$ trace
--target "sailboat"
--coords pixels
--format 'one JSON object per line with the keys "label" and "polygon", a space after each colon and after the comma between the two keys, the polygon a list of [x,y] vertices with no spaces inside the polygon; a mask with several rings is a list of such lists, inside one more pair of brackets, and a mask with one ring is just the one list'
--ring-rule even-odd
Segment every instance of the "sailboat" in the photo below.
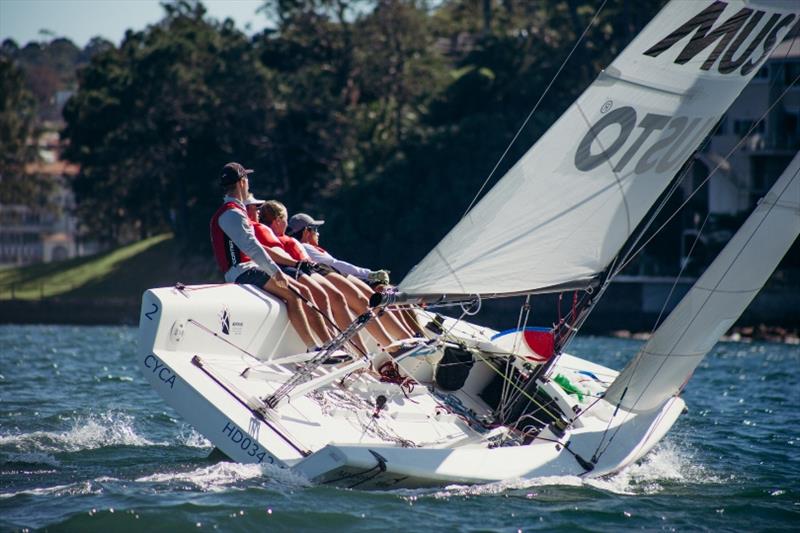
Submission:
{"label": "sailboat", "polygon": [[[287,468],[317,483],[371,489],[481,483],[555,475],[602,476],[616,472],[645,456],[665,435],[687,407],[680,395],[698,364],[759,291],[800,232],[800,156],[796,156],[729,243],[626,367],[619,372],[567,352],[568,344],[614,277],[635,251],[665,195],[681,169],[800,15],[800,4],[778,0],[671,1],[557,121],[394,290],[374,296],[371,309],[320,351],[308,353],[289,323],[284,304],[258,288],[231,284],[158,288],[145,291],[141,307],[138,361],[145,376],[165,401],[231,460]],[[572,312],[551,328],[530,328],[522,318],[516,328],[501,332],[469,321],[485,299],[514,296],[527,298],[565,291],[576,294]],[[344,343],[378,312],[404,308],[425,326],[425,338],[400,341],[390,354],[374,346],[366,355],[347,353]],[[448,305],[456,317],[435,314]]]}

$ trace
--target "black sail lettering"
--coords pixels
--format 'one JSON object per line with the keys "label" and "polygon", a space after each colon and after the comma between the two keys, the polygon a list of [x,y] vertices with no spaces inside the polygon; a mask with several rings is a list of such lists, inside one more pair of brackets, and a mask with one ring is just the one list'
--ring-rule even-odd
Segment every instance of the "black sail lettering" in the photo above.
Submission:
{"label": "black sail lettering", "polygon": [[668,127],[672,132],[652,145],[638,161],[634,170],[635,174],[641,174],[647,172],[658,162],[657,155],[660,151],[674,142],[683,132],[688,121],[688,117],[680,116],[673,119],[670,123]]}
{"label": "black sail lettering", "polygon": [[669,116],[650,113],[644,117],[638,126],[644,130],[626,152],[614,168],[614,172],[621,172],[635,154],[650,135],[654,131],[663,129],[668,123],[670,118]]}
{"label": "black sail lettering", "polygon": [[746,75],[759,65],[766,59],[772,50],[777,40],[777,35],[780,30],[791,23],[795,17],[794,13],[786,16],[774,27],[765,41],[763,47],[763,52],[759,58],[754,61],[749,61],[742,67],[741,72],[742,75]]}
{"label": "black sail lettering", "polygon": [[[583,171],[590,171],[609,159],[624,145],[631,133],[636,123],[636,112],[632,107],[626,106],[614,110],[603,117],[595,124],[591,126],[579,145],[575,155],[574,162],[577,169]],[[603,147],[603,151],[598,154],[591,154],[591,146],[599,134],[607,127],[617,124],[622,128],[616,140],[607,148]]]}
{"label": "black sail lettering", "polygon": [[[764,14],[764,11],[757,11],[749,20],[746,27],[738,34],[736,38],[727,49],[722,57],[719,67],[719,72],[723,74],[727,74],[737,69],[752,54],[756,47],[766,34],[763,29],[756,38],[748,46],[744,52],[740,54],[739,58],[735,59],[733,57],[745,40],[753,31],[760,21]],[[773,25],[775,21],[770,21]],[[769,27],[769,22],[766,28]]]}
{"label": "black sail lettering", "polygon": [[704,10],[682,25],[644,53],[644,54],[652,57],[656,57],[695,30],[705,35],[716,21],[727,5],[724,1],[716,1]]}
{"label": "black sail lettering", "polygon": [[695,33],[690,42],[679,55],[675,61],[678,64],[685,64],[706,48],[719,39],[720,41],[700,68],[703,70],[709,70],[714,64],[740,29],[744,23],[750,16],[753,10],[749,8],[743,8],[710,33],[701,35],[699,31]]}
{"label": "black sail lettering", "polygon": [[773,14],[754,40],[750,43],[745,51],[735,60],[733,56],[744,40],[752,31],[755,26],[763,16],[763,12],[759,11],[750,21],[746,30],[741,33],[727,50],[721,60],[719,67],[720,73],[727,74],[734,71],[746,61],[752,54],[755,50],[757,46],[761,43],[780,17],[780,14]]}

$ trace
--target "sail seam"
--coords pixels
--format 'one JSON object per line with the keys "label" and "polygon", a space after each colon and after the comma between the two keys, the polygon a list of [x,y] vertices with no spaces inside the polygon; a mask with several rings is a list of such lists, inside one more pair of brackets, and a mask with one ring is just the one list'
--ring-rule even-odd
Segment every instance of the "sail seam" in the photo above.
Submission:
{"label": "sail seam", "polygon": [[642,82],[635,81],[619,76],[611,75],[607,70],[603,70],[600,75],[631,85],[674,96],[683,97],[690,96],[692,92],[679,92],[672,90],[647,84]]}

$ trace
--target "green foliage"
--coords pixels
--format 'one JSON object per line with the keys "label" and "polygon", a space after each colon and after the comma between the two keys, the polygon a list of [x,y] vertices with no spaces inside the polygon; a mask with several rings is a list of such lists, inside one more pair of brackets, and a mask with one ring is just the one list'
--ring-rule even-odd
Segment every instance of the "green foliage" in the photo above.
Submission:
{"label": "green foliage", "polygon": [[70,143],[66,157],[81,164],[81,171],[74,184],[79,216],[98,238],[114,241],[134,235],[147,236],[171,229],[178,240],[204,252],[208,250],[207,223],[220,198],[216,180],[223,163],[236,158],[256,166],[268,156],[271,100],[267,71],[258,63],[253,46],[229,21],[215,24],[204,19],[205,10],[200,3],[179,2],[168,5],[165,19],[141,32],[128,32],[121,46],[97,54],[80,75],[80,90],[69,102],[64,113],[67,124],[65,135]]}

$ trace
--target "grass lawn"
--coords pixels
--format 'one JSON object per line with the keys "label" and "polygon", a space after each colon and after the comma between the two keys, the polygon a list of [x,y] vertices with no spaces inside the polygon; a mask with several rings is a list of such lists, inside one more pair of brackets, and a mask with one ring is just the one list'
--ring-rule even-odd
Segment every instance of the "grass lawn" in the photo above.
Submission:
{"label": "grass lawn", "polygon": [[92,298],[139,298],[144,290],[151,287],[172,285],[176,282],[193,283],[220,282],[219,278],[214,274],[212,258],[184,258],[179,256],[172,234],[163,234],[92,256],[76,258],[58,262],[44,263],[0,270],[0,300],[14,298],[32,300],[57,296]]}

